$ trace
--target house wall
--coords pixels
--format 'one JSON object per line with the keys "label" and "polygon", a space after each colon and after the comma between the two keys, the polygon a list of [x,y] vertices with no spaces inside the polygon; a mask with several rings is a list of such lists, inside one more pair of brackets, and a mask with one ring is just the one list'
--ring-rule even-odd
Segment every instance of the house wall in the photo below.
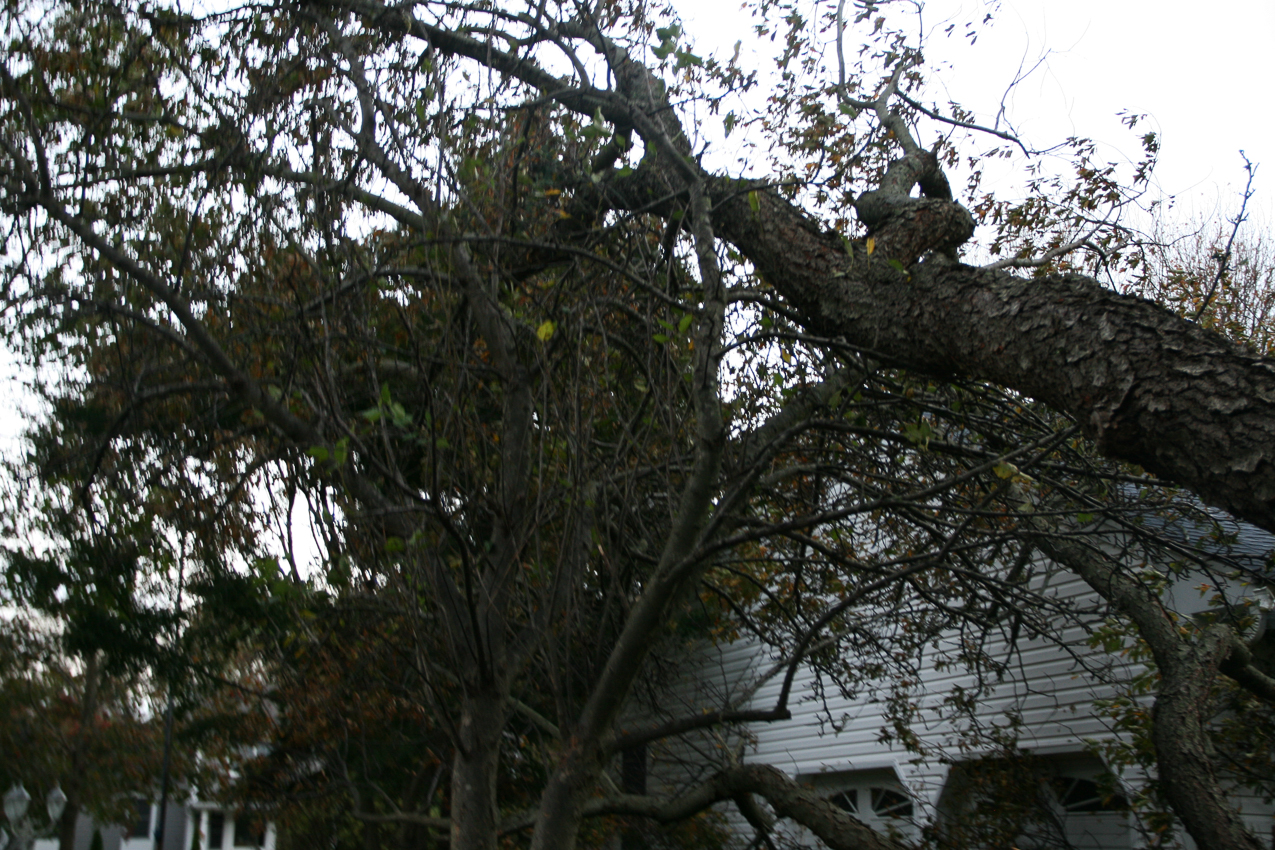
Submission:
{"label": "house wall", "polygon": [[[267,822],[264,826],[264,835],[252,835],[241,829],[246,825],[236,814],[211,805],[197,804],[188,809],[183,850],[243,850],[247,848],[259,848],[263,850],[276,850],[276,832],[274,824]],[[216,840],[220,832],[220,843]]]}
{"label": "house wall", "polygon": [[[718,731],[652,751],[652,772],[669,791],[693,779],[688,763],[724,765],[736,760],[771,764],[820,791],[857,787],[862,819],[916,838],[918,826],[938,819],[951,764],[995,753],[990,742],[981,746],[968,734],[972,727],[1007,729],[1013,717],[1019,722],[1018,745],[1070,776],[1090,778],[1104,771],[1101,763],[1088,754],[1090,742],[1113,738],[1115,733],[1093,707],[1094,700],[1115,696],[1118,684],[1142,669],[1118,655],[1109,655],[1087,644],[1101,608],[1091,589],[1071,573],[1043,570],[1036,591],[1095,615],[1090,623],[1081,618],[1056,636],[1062,642],[1026,637],[1013,649],[1006,638],[992,634],[985,645],[990,656],[1009,662],[1009,672],[979,697],[973,718],[951,718],[943,702],[959,688],[971,689],[978,683],[971,672],[941,663],[955,648],[956,635],[944,637],[921,658],[919,682],[909,697],[917,712],[910,726],[919,735],[921,754],[882,734],[890,725],[886,695],[892,681],[872,681],[848,697],[829,684],[821,689],[812,670],[804,667],[798,671],[789,705],[791,720],[751,725],[745,734],[728,738]],[[744,640],[703,649],[676,688],[669,714],[688,714],[718,707],[741,694],[778,660],[755,641]],[[1140,846],[1132,822],[1122,812],[1069,812],[1057,810],[1068,840],[1079,850]],[[909,794],[914,802],[913,821],[881,820],[862,805],[872,787],[890,787],[892,783]],[[1255,797],[1235,797],[1255,834],[1270,838],[1273,807]],[[759,709],[773,708],[784,678],[780,674],[763,683],[750,698],[732,707]],[[1132,773],[1121,778],[1129,789],[1142,783],[1145,777]],[[744,835],[752,832],[728,809]],[[815,847],[814,839],[797,833],[798,840]],[[1199,596],[1182,590],[1183,599]]]}

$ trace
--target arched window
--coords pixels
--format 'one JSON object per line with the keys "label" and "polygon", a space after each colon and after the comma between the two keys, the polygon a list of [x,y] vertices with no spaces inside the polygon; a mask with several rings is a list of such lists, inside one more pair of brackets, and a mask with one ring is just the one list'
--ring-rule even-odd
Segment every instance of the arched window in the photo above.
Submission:
{"label": "arched window", "polygon": [[871,787],[870,792],[873,812],[880,818],[890,818],[894,819],[909,818],[913,817],[913,804],[911,799],[899,790],[882,787]]}
{"label": "arched window", "polygon": [[1094,780],[1065,776],[1059,776],[1052,780],[1051,787],[1060,805],[1067,813],[1123,812],[1128,810],[1128,804],[1124,797],[1118,793],[1104,793]]}
{"label": "arched window", "polygon": [[849,789],[832,794],[827,798],[829,802],[846,812],[855,815],[859,814],[858,805],[858,794],[857,789]]}

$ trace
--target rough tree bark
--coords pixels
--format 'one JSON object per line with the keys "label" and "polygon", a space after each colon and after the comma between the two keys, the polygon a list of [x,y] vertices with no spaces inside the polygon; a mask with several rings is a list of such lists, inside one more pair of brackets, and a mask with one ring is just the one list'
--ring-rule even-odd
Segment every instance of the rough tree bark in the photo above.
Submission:
{"label": "rough tree bark", "polygon": [[[1084,276],[1069,275],[1030,280],[949,261],[940,251],[965,229],[963,209],[939,200],[890,225],[888,235],[905,244],[908,252],[891,255],[889,247],[869,255],[859,242],[848,255],[839,236],[818,232],[800,210],[773,193],[764,193],[756,215],[739,190],[723,185],[715,209],[715,226],[804,317],[812,332],[844,338],[898,364],[941,377],[954,374],[1000,383],[1073,415],[1104,454],[1141,465],[1157,475],[1189,487],[1206,501],[1269,530],[1275,529],[1275,365],[1145,299],[1117,294]],[[905,265],[903,273],[888,263],[893,258]]]}

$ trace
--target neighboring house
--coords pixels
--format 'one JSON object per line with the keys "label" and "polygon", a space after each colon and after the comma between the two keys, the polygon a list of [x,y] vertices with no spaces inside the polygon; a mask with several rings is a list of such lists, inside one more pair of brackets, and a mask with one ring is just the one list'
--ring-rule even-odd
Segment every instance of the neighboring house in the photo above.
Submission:
{"label": "neighboring house", "polygon": [[[212,803],[191,800],[183,802],[170,801],[167,808],[163,850],[274,850],[276,842],[275,825],[250,816],[227,811]],[[159,804],[139,798],[134,821],[127,825],[99,825],[82,813],[77,821],[74,850],[90,850],[95,832],[100,832],[103,850],[157,850],[156,834],[159,828]],[[34,850],[57,850],[57,841],[45,839],[36,842]]]}
{"label": "neighboring house", "polygon": [[[961,689],[973,693],[974,674],[940,660],[959,638],[954,633],[929,645],[910,691],[913,714],[906,723],[923,754],[902,744],[887,697],[898,680],[869,680],[849,698],[805,668],[798,673],[790,702],[791,720],[750,725],[742,738],[716,733],[649,752],[651,777],[667,785],[692,781],[731,759],[774,765],[871,826],[915,840],[926,825],[949,822],[978,801],[981,791],[971,792],[975,776],[1006,752],[992,743],[998,728],[1029,756],[1032,767],[1026,790],[1039,801],[1044,833],[1020,835],[1013,844],[1019,848],[1054,846],[1088,850],[1112,850],[1149,846],[1124,802],[1147,778],[1127,769],[1112,786],[1100,744],[1118,738],[1105,717],[1095,713],[1094,700],[1115,697],[1122,683],[1141,668],[1089,646],[1087,627],[1079,619],[1052,639],[1022,638],[1013,649],[1003,637],[988,637],[987,652],[1009,663],[1003,679],[985,682],[970,713],[954,719],[944,701]],[[677,713],[730,704],[736,709],[766,709],[775,706],[783,675],[756,682],[774,669],[776,660],[747,639],[706,649],[675,690],[682,700]],[[1055,567],[1041,569],[1036,591],[1092,615],[1100,623],[1104,611],[1092,590],[1073,574]],[[1232,796],[1252,832],[1271,843],[1275,821],[1275,806],[1254,796]],[[1165,599],[1180,614],[1195,616],[1212,605],[1198,578],[1168,588]],[[1257,531],[1235,554],[1247,566],[1265,571],[1264,557],[1275,543],[1271,536]],[[1265,600],[1257,628],[1275,630],[1268,589],[1236,583],[1229,593]],[[783,836],[800,846],[821,847],[815,838],[789,824]],[[740,819],[737,823],[746,845],[754,832]],[[1177,837],[1187,849],[1195,846],[1180,830]],[[970,735],[971,727],[981,727],[982,735]]]}
{"label": "neighboring house", "polygon": [[187,808],[188,816],[185,848],[192,850],[231,850],[235,848],[260,848],[264,850],[274,850],[276,841],[276,831],[273,823],[241,813],[237,814],[228,812],[213,804],[193,803]]}

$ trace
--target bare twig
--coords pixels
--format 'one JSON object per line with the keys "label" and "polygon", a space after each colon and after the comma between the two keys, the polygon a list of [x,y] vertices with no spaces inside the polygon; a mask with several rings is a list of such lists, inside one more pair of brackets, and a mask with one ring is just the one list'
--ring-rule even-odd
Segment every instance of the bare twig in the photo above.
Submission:
{"label": "bare twig", "polygon": [[1211,285],[1193,319],[1198,322],[1205,312],[1215,295],[1222,280],[1229,271],[1233,248],[1240,226],[1247,218],[1247,205],[1254,193],[1252,186],[1255,174],[1256,167],[1241,149],[1240,154],[1244,161],[1244,169],[1248,175],[1239,213],[1232,219],[1228,219],[1232,224],[1231,232],[1225,249],[1221,252],[1215,252],[1213,258],[1218,264],[1217,270]]}

